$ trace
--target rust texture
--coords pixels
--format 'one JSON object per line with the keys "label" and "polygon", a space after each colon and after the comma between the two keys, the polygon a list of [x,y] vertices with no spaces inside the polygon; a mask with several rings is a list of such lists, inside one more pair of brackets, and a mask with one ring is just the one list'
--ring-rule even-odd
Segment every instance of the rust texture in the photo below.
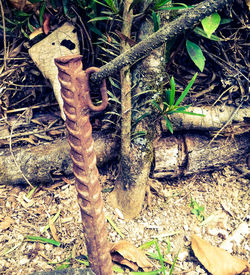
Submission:
{"label": "rust texture", "polygon": [[82,64],[81,60],[82,56],[78,55],[71,55],[54,59],[59,71],[59,80],[61,84],[61,91],[64,103],[64,110],[66,117],[66,125],[68,132],[68,139],[71,149],[71,156],[73,163],[73,170],[76,182],[76,187],[78,194],[78,202],[80,207],[85,234],[88,256],[91,268],[98,275],[108,275],[112,274],[112,263],[110,253],[110,245],[107,238],[106,222],[103,210],[103,201],[101,195],[101,187],[98,179],[99,175],[96,163],[96,156],[94,150],[94,141],[92,137],[92,127],[89,120],[89,110],[100,111],[106,108],[108,100],[106,90],[106,84],[103,80],[100,87],[102,99],[102,103],[97,106],[93,105],[90,95],[90,90],[88,81],[90,74],[100,69],[93,67],[89,68],[85,71],[82,70]]}

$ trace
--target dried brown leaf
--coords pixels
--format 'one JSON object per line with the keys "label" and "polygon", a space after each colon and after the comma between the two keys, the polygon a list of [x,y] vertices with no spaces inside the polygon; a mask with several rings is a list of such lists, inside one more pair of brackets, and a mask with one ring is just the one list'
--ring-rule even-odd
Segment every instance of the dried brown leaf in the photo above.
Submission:
{"label": "dried brown leaf", "polygon": [[2,222],[0,222],[0,228],[1,230],[5,230],[9,228],[14,222],[15,224],[15,221],[11,218],[8,216],[7,217],[6,216]]}
{"label": "dried brown leaf", "polygon": [[139,267],[138,265],[133,262],[130,261],[126,259],[122,256],[119,254],[112,254],[112,261],[113,261],[126,266],[130,268],[134,271],[137,271]]}
{"label": "dried brown leaf", "polygon": [[52,136],[61,135],[62,133],[62,131],[56,130],[52,130],[47,133]]}
{"label": "dried brown leaf", "polygon": [[50,14],[46,12],[44,13],[43,24],[43,31],[47,36],[50,30]]}
{"label": "dried brown leaf", "polygon": [[50,218],[48,221],[50,228],[52,236],[54,240],[60,242],[60,240],[57,234],[57,231],[54,223]]}
{"label": "dried brown leaf", "polygon": [[226,251],[220,248],[212,246],[210,243],[195,235],[192,235],[191,245],[195,255],[208,271],[215,275],[232,275],[239,274],[243,272],[249,271],[249,264],[245,261],[235,257],[231,255]]}
{"label": "dried brown leaf", "polygon": [[26,137],[18,139],[18,141],[24,141],[29,143],[33,145],[37,145],[37,138],[35,136],[31,135],[30,136],[26,138]]}
{"label": "dried brown leaf", "polygon": [[147,271],[151,271],[153,267],[153,265],[147,257],[144,252],[136,247],[131,243],[125,240],[121,240],[113,245],[111,249],[111,253],[112,257],[113,260],[125,265],[129,266],[131,268],[136,271],[138,267],[142,268],[145,272]]}

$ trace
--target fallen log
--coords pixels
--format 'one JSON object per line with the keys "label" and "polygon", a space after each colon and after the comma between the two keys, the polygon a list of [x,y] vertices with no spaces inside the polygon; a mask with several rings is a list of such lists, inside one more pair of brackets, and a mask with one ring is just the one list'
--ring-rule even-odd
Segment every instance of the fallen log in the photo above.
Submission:
{"label": "fallen log", "polygon": [[[213,131],[218,131],[223,130],[222,133],[226,132],[228,128],[241,125],[242,128],[240,132],[239,129],[235,129],[235,134],[249,131],[250,127],[249,123],[246,123],[246,120],[250,118],[250,107],[238,108],[231,106],[203,106],[201,107],[189,107],[186,111],[199,114],[203,114],[204,117],[189,115],[181,113],[177,113],[173,114],[169,117],[173,126],[174,131],[183,130],[190,130]],[[163,118],[161,121],[162,130],[166,132],[169,130],[166,126],[166,122]]]}
{"label": "fallen log", "polygon": [[234,137],[235,138],[221,138],[210,144],[211,138],[204,135],[192,134],[188,134],[176,136],[170,136],[166,138],[160,138],[154,142],[155,157],[154,166],[154,170],[152,176],[154,178],[168,178],[177,177],[183,175],[189,175],[195,173],[207,172],[225,165],[235,163],[243,156],[247,157],[249,150],[249,143],[250,133],[247,134]]}
{"label": "fallen log", "polygon": [[[72,164],[70,156],[70,148],[66,139],[59,139],[52,142],[28,148],[23,148],[13,149],[13,153],[15,158],[15,162],[9,148],[0,150],[0,184],[4,185],[27,184],[24,176],[29,180],[32,185],[36,185],[40,183],[51,183],[53,180],[53,174],[59,174],[67,176],[72,174]],[[97,157],[97,165],[100,166],[117,155],[118,150],[117,149],[118,143],[112,136],[108,136],[93,134],[95,142],[95,149]]]}
{"label": "fallen log", "polygon": [[[247,157],[249,150],[249,143],[250,133],[230,138],[221,138],[210,144],[211,138],[204,135],[194,134],[174,135],[156,140],[154,143],[154,169],[152,175],[153,178],[173,178],[182,175],[189,175],[195,173],[207,172],[217,168],[218,169],[226,164],[235,163],[243,156]],[[40,183],[49,183],[53,181],[53,175],[58,174],[67,176],[72,174],[72,163],[70,157],[70,149],[66,139],[61,140],[59,139],[51,143],[42,144],[38,146],[32,147],[26,149],[20,148],[13,150],[16,161],[22,172],[18,168],[15,163],[9,149],[1,149],[0,156],[0,184],[4,185],[27,184],[21,173],[23,173],[34,186]],[[111,136],[106,136],[94,133],[95,149],[97,156],[97,164],[99,167],[105,163],[115,158],[119,153],[119,142]]]}

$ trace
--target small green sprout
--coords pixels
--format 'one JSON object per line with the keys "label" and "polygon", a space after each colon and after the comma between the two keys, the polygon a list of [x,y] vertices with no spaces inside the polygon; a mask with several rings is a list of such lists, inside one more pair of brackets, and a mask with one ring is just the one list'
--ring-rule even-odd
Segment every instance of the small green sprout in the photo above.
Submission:
{"label": "small green sprout", "polygon": [[187,112],[186,109],[190,107],[190,105],[183,106],[179,106],[191,88],[197,76],[197,72],[195,74],[183,92],[177,100],[175,102],[175,93],[176,91],[175,86],[175,82],[173,77],[171,77],[170,82],[170,91],[168,88],[165,92],[163,103],[163,107],[162,107],[154,100],[153,99],[152,103],[161,114],[165,120],[166,121],[166,125],[170,132],[173,134],[173,128],[169,118],[171,114],[178,113],[188,114],[189,115],[204,116],[203,114],[199,114],[191,112]]}
{"label": "small green sprout", "polygon": [[191,208],[191,213],[195,215],[200,222],[204,221],[205,220],[204,211],[205,207],[201,205],[199,205],[191,196],[191,201],[189,205],[192,209]]}

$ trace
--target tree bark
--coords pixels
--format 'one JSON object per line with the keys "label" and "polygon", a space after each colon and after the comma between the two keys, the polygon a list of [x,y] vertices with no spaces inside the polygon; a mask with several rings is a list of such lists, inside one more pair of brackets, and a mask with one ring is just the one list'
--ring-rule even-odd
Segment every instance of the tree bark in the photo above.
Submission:
{"label": "tree bark", "polygon": [[[203,106],[201,107],[189,107],[186,111],[205,115],[203,117],[178,113],[172,114],[170,117],[171,123],[172,121],[174,131],[183,130],[190,130],[213,131],[218,131],[223,128],[222,134],[228,129],[224,129],[225,125],[228,126],[233,127],[241,124],[245,131],[249,131],[250,127],[249,123],[246,122],[250,117],[250,107],[238,108],[231,106]],[[166,122],[163,118],[161,121],[161,126],[163,131],[168,132],[168,128],[166,126]]]}
{"label": "tree bark", "polygon": [[[15,163],[9,149],[2,149],[0,155],[0,184],[10,185],[11,184],[27,184],[22,174],[23,173],[33,185],[37,185],[41,183],[51,183],[53,180],[53,174],[72,175],[72,162],[70,156],[70,148],[66,139],[62,140],[57,140],[54,142],[25,149],[23,148],[13,150],[14,156],[22,172],[18,168]],[[95,145],[95,149],[97,157],[97,165],[99,166],[110,160],[113,157],[117,155],[118,142],[110,136],[106,136],[98,134],[94,134]]]}
{"label": "tree bark", "polygon": [[249,143],[250,133],[249,133],[232,138],[221,138],[210,144],[211,138],[200,134],[190,134],[170,136],[167,138],[161,138],[154,142],[155,157],[154,162],[154,170],[152,174],[152,178],[172,178],[180,176],[184,176],[197,173],[207,172],[217,168],[220,168],[224,165],[235,163],[243,157],[246,157],[249,152]]}

